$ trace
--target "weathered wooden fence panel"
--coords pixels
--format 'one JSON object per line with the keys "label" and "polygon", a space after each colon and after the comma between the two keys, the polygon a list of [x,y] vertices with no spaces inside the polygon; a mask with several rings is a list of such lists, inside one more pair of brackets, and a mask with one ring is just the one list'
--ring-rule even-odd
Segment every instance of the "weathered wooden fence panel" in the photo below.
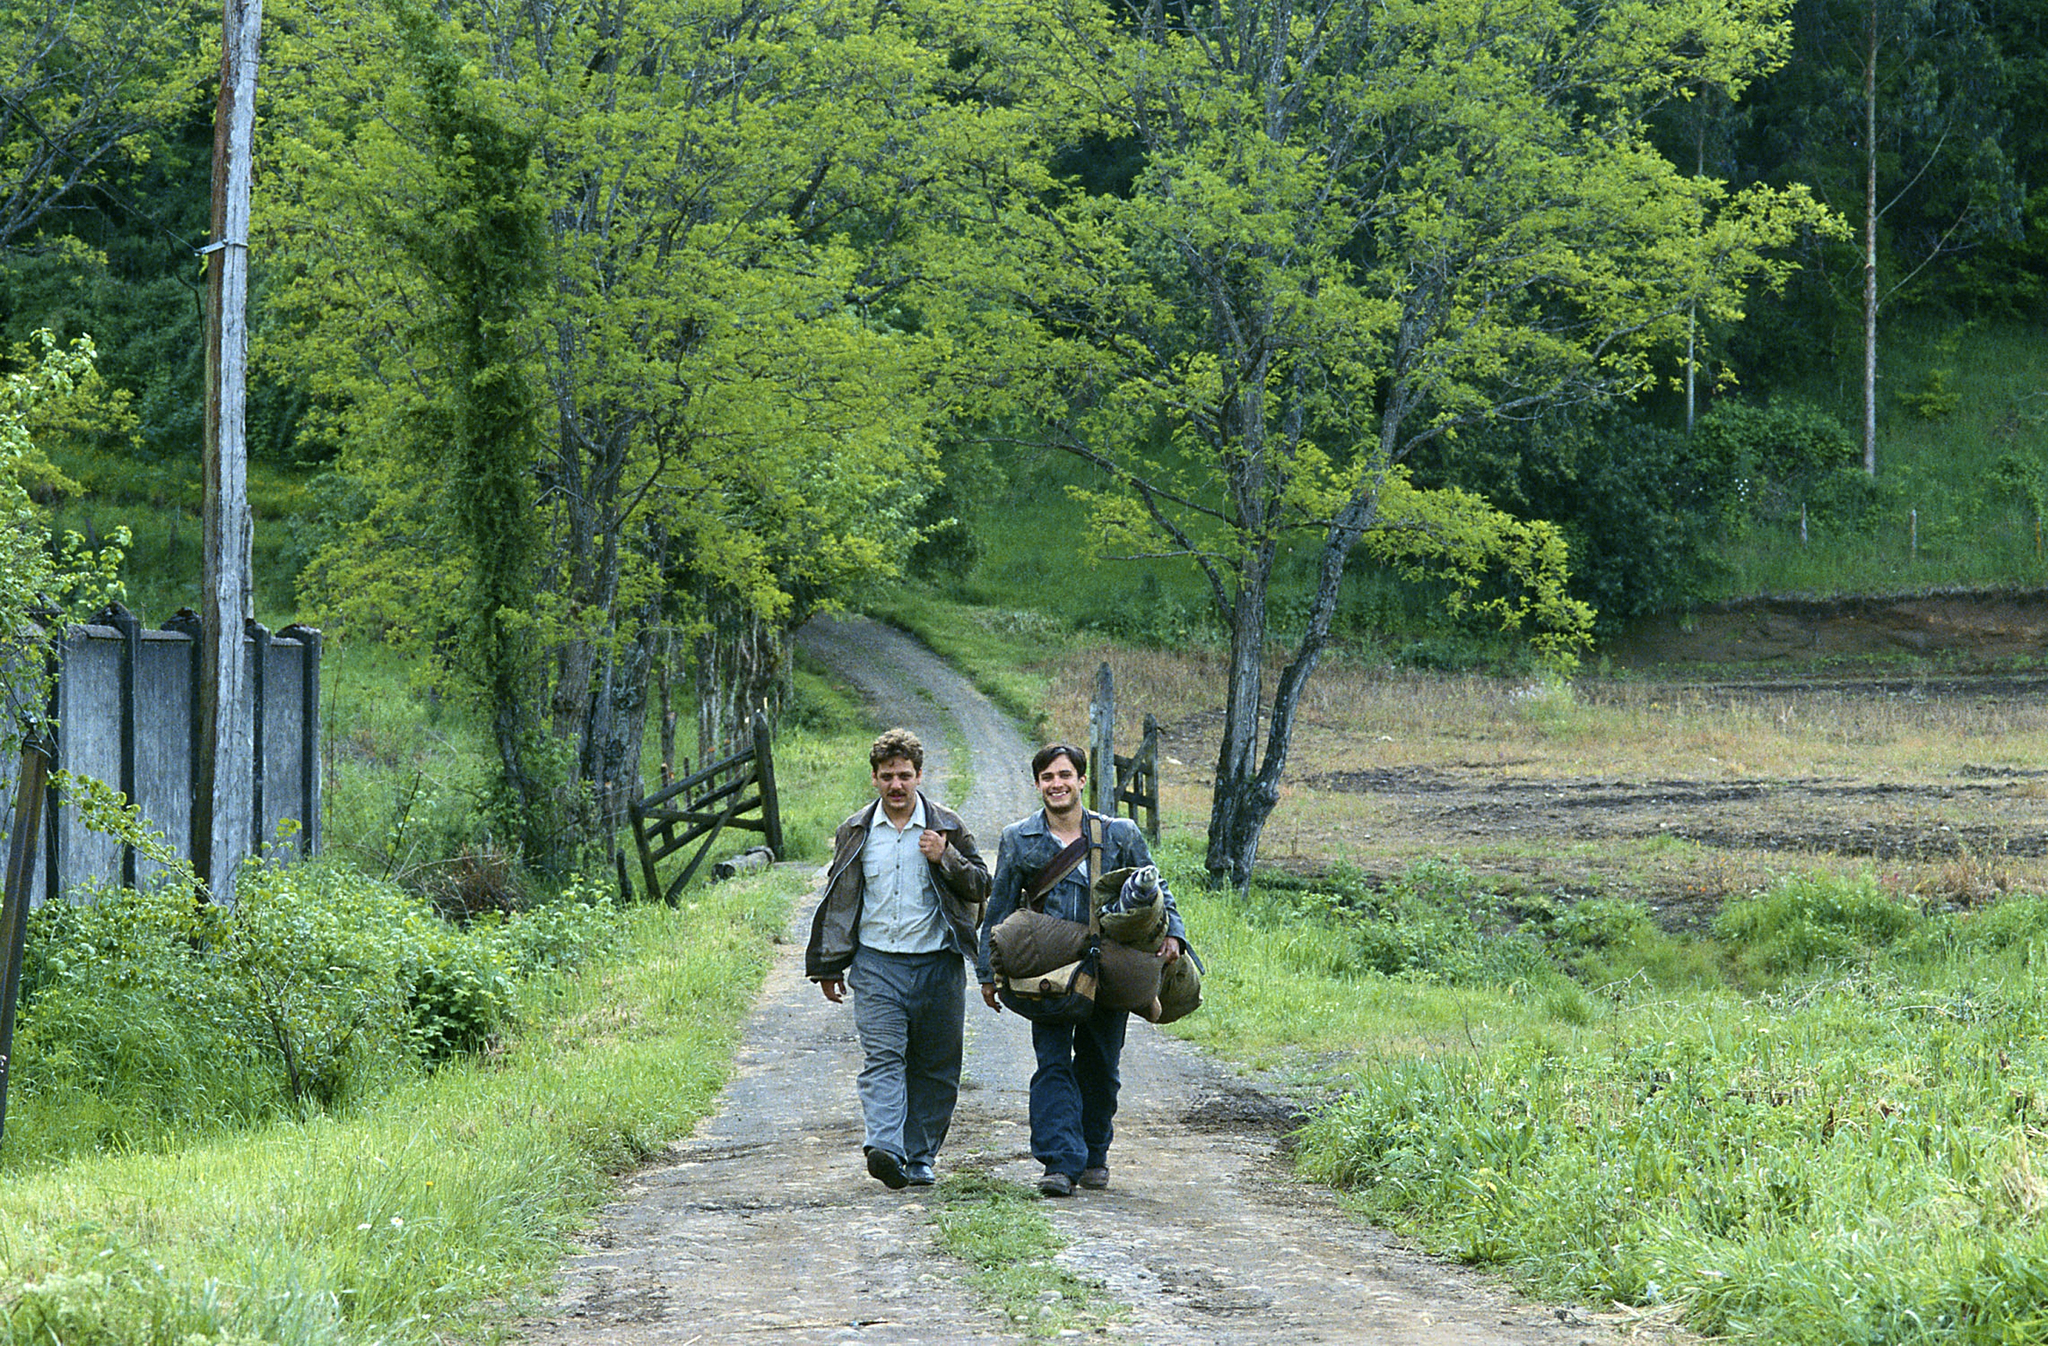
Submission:
{"label": "weathered wooden fence panel", "polygon": [[[754,715],[750,745],[679,780],[659,792],[628,804],[646,893],[674,904],[725,827],[762,833],[767,848],[778,857],[784,850],[773,766],[770,731],[764,715]],[[658,863],[701,838],[701,843],[680,874],[664,888],[659,879]]]}
{"label": "weathered wooden fence panel", "polygon": [[1116,782],[1115,803],[1128,806],[1127,813],[1134,821],[1139,821],[1151,841],[1157,843],[1159,836],[1159,790],[1158,757],[1159,728],[1155,717],[1148,713],[1145,718],[1141,743],[1137,752],[1129,756],[1113,755]]}
{"label": "weathered wooden fence panel", "polygon": [[[93,623],[68,627],[58,649],[54,767],[99,779],[126,795],[179,855],[192,857],[199,663],[197,620],[183,615],[160,630],[145,630],[134,616],[115,604]],[[248,834],[252,852],[277,838],[280,823],[296,823],[295,849],[303,855],[318,852],[320,841],[319,631],[295,626],[274,634],[251,622],[244,643],[257,726],[250,760],[241,765],[255,785]],[[157,867],[131,849],[85,828],[74,810],[49,801],[43,811],[41,856],[31,893],[34,906],[92,883],[128,885],[147,880]],[[0,783],[11,796],[15,763],[0,763]],[[12,832],[12,803],[8,803],[0,824]]]}
{"label": "weathered wooden fence panel", "polygon": [[1114,752],[1115,701],[1112,670],[1106,661],[1099,668],[1090,706],[1090,717],[1093,805],[1096,811],[1113,816],[1123,813],[1140,823],[1155,844],[1159,836],[1158,723],[1150,713],[1145,716],[1142,741],[1136,753],[1125,757]]}

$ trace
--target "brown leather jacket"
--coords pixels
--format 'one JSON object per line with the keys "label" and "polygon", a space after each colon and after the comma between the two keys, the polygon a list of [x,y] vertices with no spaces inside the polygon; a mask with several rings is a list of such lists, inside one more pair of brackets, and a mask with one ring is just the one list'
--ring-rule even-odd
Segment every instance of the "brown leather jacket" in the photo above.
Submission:
{"label": "brown leather jacket", "polygon": [[[855,951],[864,895],[864,872],[859,860],[872,818],[881,801],[876,799],[842,823],[835,835],[832,861],[827,870],[806,951],[806,976],[815,981],[842,979]],[[980,920],[990,887],[990,871],[958,815],[920,794],[929,827],[944,834],[948,844],[939,861],[931,862],[932,875],[954,949],[967,959],[975,957]]]}

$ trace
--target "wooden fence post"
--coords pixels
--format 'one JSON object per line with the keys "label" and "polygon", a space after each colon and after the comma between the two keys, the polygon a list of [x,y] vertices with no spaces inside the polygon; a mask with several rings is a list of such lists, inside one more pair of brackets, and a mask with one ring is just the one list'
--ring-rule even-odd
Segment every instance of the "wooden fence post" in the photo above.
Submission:
{"label": "wooden fence post", "polygon": [[770,728],[764,712],[755,711],[752,728],[758,796],[761,802],[764,842],[778,860],[784,853],[784,848],[772,754]]}
{"label": "wooden fence post", "polygon": [[4,1136],[6,1104],[20,979],[25,949],[25,927],[30,901],[50,754],[42,738],[31,738],[24,744],[17,787],[3,893],[0,897],[0,1014],[0,1136]]}
{"label": "wooden fence post", "polygon": [[1112,671],[1108,663],[1100,664],[1089,712],[1090,734],[1089,754],[1091,759],[1090,774],[1092,782],[1090,806],[1096,811],[1113,817],[1117,813],[1114,744],[1115,713]]}

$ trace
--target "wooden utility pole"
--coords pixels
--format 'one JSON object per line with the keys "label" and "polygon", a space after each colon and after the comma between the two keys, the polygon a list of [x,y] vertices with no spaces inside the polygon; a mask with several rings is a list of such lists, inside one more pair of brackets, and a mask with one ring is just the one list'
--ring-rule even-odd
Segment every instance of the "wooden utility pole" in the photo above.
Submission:
{"label": "wooden utility pole", "polygon": [[245,409],[247,342],[248,248],[256,82],[260,41],[261,0],[225,0],[221,74],[216,116],[212,182],[212,237],[208,245],[208,321],[205,453],[202,668],[199,681],[200,735],[192,832],[196,870],[215,900],[231,900],[234,870],[254,847],[256,822],[253,816],[253,725],[244,644],[245,628],[253,615],[250,578],[252,526],[247,490]]}
{"label": "wooden utility pole", "polygon": [[1874,478],[1878,473],[1876,426],[1877,322],[1879,306],[1878,282],[1877,121],[1877,66],[1880,46],[1878,0],[1869,0],[1864,56],[1863,89],[1865,181],[1865,211],[1863,237],[1863,463],[1867,475]]}

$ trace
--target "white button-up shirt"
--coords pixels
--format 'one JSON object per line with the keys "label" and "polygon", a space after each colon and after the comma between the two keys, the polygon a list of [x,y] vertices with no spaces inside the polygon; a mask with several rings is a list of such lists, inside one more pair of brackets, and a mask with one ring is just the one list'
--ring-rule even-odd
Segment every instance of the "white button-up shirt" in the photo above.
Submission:
{"label": "white button-up shirt", "polygon": [[884,807],[877,803],[862,852],[864,899],[858,935],[861,946],[886,952],[919,953],[939,951],[947,947],[947,930],[928,862],[919,850],[919,840],[927,825],[923,798],[919,795],[907,824],[898,829],[890,820]]}

